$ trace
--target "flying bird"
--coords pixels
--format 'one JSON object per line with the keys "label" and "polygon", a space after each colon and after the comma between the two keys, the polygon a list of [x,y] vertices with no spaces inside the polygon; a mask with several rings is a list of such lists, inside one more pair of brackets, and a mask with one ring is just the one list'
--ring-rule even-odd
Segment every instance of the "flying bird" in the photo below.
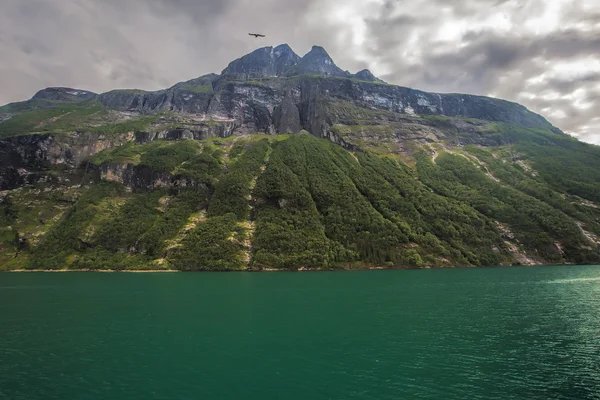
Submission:
{"label": "flying bird", "polygon": [[265,37],[265,35],[256,33],[249,33],[250,36],[255,36],[256,38],[261,37]]}

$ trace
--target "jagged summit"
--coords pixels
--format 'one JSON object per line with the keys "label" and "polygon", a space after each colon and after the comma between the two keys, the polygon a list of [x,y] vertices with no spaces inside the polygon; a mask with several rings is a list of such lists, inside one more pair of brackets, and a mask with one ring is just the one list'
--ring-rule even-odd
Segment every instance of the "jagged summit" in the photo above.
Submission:
{"label": "jagged summit", "polygon": [[289,75],[306,74],[319,74],[333,76],[349,76],[349,74],[338,67],[323,47],[319,46],[313,46],[311,50],[303,57],[299,61],[297,65],[293,69],[289,71]]}
{"label": "jagged summit", "polygon": [[273,49],[273,58],[275,63],[275,67],[277,75],[282,75],[285,71],[285,70],[298,63],[300,57],[292,50],[290,46],[286,44],[283,44],[278,46]]}
{"label": "jagged summit", "polygon": [[296,64],[300,58],[288,45],[284,44],[273,48],[272,46],[260,48],[240,58],[233,61],[223,70],[222,75],[244,79],[274,76],[280,76],[288,69]]}
{"label": "jagged summit", "polygon": [[291,76],[307,74],[312,75],[316,74],[325,76],[354,77],[361,80],[376,81],[381,81],[367,70],[363,70],[359,74],[355,75],[343,70],[338,67],[323,47],[314,45],[303,57],[298,56],[287,43],[274,47],[266,47],[260,48],[231,62],[223,71],[221,75],[241,79],[246,79],[270,77]]}
{"label": "jagged summit", "polygon": [[[221,79],[246,80],[279,77],[290,77],[300,75],[316,75],[353,78],[359,80],[373,82],[384,82],[366,69],[353,74],[338,67],[324,48],[316,45],[312,46],[311,50],[301,57],[287,44],[282,44],[275,47],[270,46],[259,48],[229,63],[220,75],[211,73],[186,81],[177,83],[170,88],[151,92],[145,90],[133,89],[113,90],[100,95],[86,90],[63,87],[48,87],[37,92],[30,100],[43,100],[73,102],[85,100],[97,99],[109,106],[121,108],[127,105],[131,107],[137,100],[130,98],[124,99],[124,97],[138,96],[144,94],[151,97],[161,96],[165,95],[170,98],[169,94],[174,91],[204,95],[212,93],[213,87],[217,87]],[[149,101],[148,104],[170,104],[171,100]]]}
{"label": "jagged summit", "polygon": [[379,82],[383,82],[383,81],[372,74],[370,70],[366,69],[363,69],[354,75],[355,78],[358,79],[366,81]]}
{"label": "jagged summit", "polygon": [[[303,129],[322,137],[330,137],[341,123],[364,120],[365,116],[357,116],[348,105],[367,110],[379,110],[390,113],[392,119],[409,116],[431,115],[505,122],[529,127],[555,129],[546,119],[517,104],[486,97],[469,95],[429,93],[409,88],[385,84],[366,68],[354,74],[338,68],[323,46],[314,46],[301,58],[288,44],[257,49],[231,62],[220,75],[209,74],[175,84],[169,88],[153,91],[133,89],[118,89],[97,95],[86,90],[52,87],[40,91],[30,100],[0,107],[1,118],[0,135],[14,135],[22,131],[13,116],[30,110],[55,107],[57,102],[72,103],[94,100],[107,109],[142,115],[165,111],[181,114],[182,119],[227,121],[227,127],[220,123],[211,125],[209,131],[218,125],[223,132],[248,132],[285,133]],[[48,129],[51,124],[40,121],[27,129]],[[63,128],[68,118],[60,117],[59,121]],[[213,134],[198,130],[198,137]],[[57,109],[58,117],[64,114],[64,109]],[[80,121],[69,126],[79,129]],[[6,127],[15,125],[14,129]]]}

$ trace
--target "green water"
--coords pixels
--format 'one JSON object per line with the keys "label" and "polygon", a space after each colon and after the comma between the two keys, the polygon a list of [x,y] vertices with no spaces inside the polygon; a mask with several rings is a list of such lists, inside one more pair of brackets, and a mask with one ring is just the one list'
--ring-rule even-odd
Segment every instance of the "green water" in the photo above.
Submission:
{"label": "green water", "polygon": [[0,399],[352,399],[600,399],[600,266],[569,267],[296,273],[228,273],[162,274],[44,273],[0,274]]}

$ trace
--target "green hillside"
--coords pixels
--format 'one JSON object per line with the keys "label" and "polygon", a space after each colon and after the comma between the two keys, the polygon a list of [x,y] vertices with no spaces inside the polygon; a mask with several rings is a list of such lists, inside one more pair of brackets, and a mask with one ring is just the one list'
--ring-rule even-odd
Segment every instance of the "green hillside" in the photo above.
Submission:
{"label": "green hillside", "polygon": [[[600,201],[599,168],[600,149],[552,132],[504,125],[497,127],[513,144],[485,147],[473,145],[454,147],[439,143],[418,147],[410,157],[366,149],[349,152],[333,142],[304,133],[285,135],[248,135],[219,139],[152,142],[138,145],[131,143],[95,154],[86,167],[69,172],[69,180],[53,179],[6,192],[0,210],[0,263],[2,269],[169,269],[192,270],[287,269],[480,266],[538,263],[600,263],[597,238],[600,234],[600,211],[594,203]],[[127,168],[136,183],[136,173],[151,177],[153,187],[132,187],[120,173]]]}

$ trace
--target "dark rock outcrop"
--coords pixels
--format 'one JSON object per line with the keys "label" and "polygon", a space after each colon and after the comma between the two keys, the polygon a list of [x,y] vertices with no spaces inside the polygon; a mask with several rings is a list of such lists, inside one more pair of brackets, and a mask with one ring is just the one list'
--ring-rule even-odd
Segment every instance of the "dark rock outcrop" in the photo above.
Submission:
{"label": "dark rock outcrop", "polygon": [[49,148],[52,146],[53,138],[48,135],[32,135],[28,136],[15,137],[0,141],[0,190],[10,189],[26,183],[32,183],[38,180],[42,175],[41,171],[45,168]]}
{"label": "dark rock outcrop", "polygon": [[12,137],[0,140],[0,190],[10,189],[26,183],[33,183],[45,177],[49,169],[58,165],[74,168],[79,166],[84,160],[103,149],[116,147],[134,138],[128,134],[106,136],[96,133],[76,133],[71,136],[55,136],[48,134],[37,134]]}
{"label": "dark rock outcrop", "polygon": [[181,188],[193,186],[207,186],[203,183],[195,182],[190,176],[173,174],[166,172],[158,172],[145,165],[122,164],[116,163],[109,163],[98,166],[91,166],[98,177],[104,180],[119,182],[135,190],[150,191],[159,188]]}
{"label": "dark rock outcrop", "polygon": [[183,140],[188,139],[201,140],[216,137],[225,138],[231,136],[234,132],[236,126],[235,122],[232,121],[226,122],[217,123],[213,122],[209,123],[200,123],[193,126],[181,127],[162,131],[155,133],[151,140],[161,139],[168,140]]}

